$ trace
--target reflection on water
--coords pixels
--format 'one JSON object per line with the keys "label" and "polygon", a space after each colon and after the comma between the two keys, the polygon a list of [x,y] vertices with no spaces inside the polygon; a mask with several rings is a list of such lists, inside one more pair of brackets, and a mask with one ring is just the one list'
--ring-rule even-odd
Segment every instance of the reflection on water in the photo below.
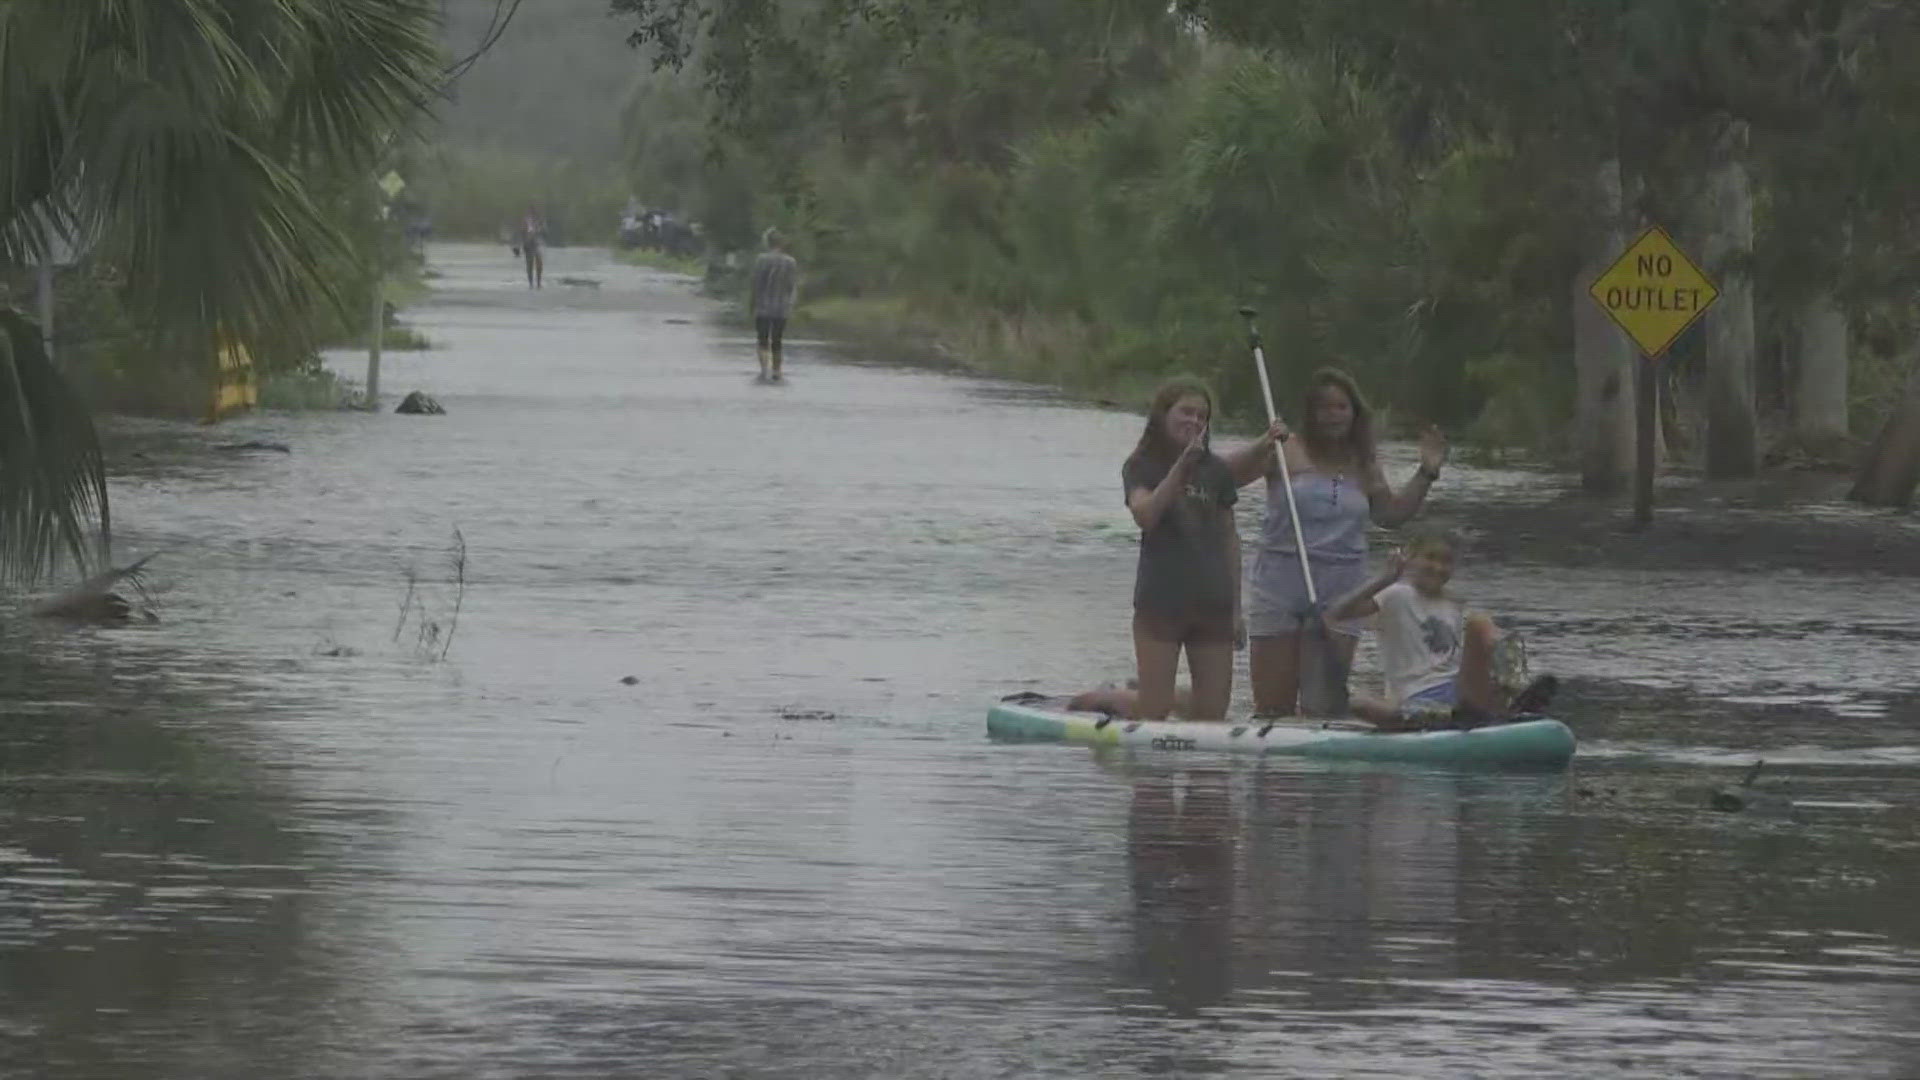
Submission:
{"label": "reflection on water", "polygon": [[[89,642],[54,647],[13,632],[0,637],[5,707],[0,716],[0,995],[6,1004],[0,1070],[4,1075],[239,1075],[261,1050],[323,1066],[327,1041],[355,1023],[352,994],[343,994],[323,943],[315,940],[312,859],[328,847],[326,823],[318,818],[296,827],[284,786],[251,756],[246,724],[253,714],[172,684],[166,665],[130,664]],[[175,654],[171,662],[190,668],[198,659]]]}
{"label": "reflection on water", "polygon": [[[1498,469],[1450,468],[1434,513],[1477,526],[1461,585],[1529,635],[1537,664],[1567,676],[1566,714],[1585,742],[1570,776],[1516,778],[1254,762],[1165,761],[985,742],[984,703],[1013,688],[1065,689],[1125,673],[1132,539],[1112,479],[1139,420],[952,373],[837,362],[821,343],[795,343],[788,387],[753,387],[751,343],[679,280],[557,249],[553,273],[600,277],[602,289],[525,291],[504,248],[436,248],[442,292],[416,318],[438,349],[388,357],[387,386],[434,393],[448,416],[277,415],[220,428],[117,422],[110,436],[123,555],[159,550],[160,628],[72,633],[16,625],[0,652],[0,1073],[60,1077],[1541,1075],[1915,1075],[1917,741],[1912,573],[1853,558],[1756,575],[1651,548],[1622,553],[1547,476]],[[446,662],[427,659],[393,628],[410,576],[434,611],[451,602],[445,549],[456,526],[469,541],[467,592]],[[1676,527],[1766,531],[1789,517],[1873,533],[1898,553],[1900,522],[1695,500]],[[1768,801],[1740,816],[1707,811],[1706,793],[1763,754]],[[287,443],[294,453],[235,457],[210,444],[254,437]]]}
{"label": "reflection on water", "polygon": [[1225,769],[1195,769],[1182,775],[1146,773],[1133,781],[1127,824],[1128,854],[1134,923],[1134,978],[1150,989],[1153,999],[1173,1015],[1190,1017],[1224,1001],[1232,989],[1233,913],[1237,881],[1237,830],[1229,774]]}
{"label": "reflection on water", "polygon": [[[1911,861],[1896,872],[1865,870],[1865,852],[1912,848],[1912,817],[1890,821],[1890,835],[1858,836],[1862,803],[1802,802],[1838,814],[1757,825],[1713,817],[1673,802],[1650,813],[1653,798],[1588,805],[1567,779],[1183,768],[1136,760],[1108,768],[1129,773],[1128,860],[1135,911],[1119,1006],[1129,1018],[1207,1018],[1209,1029],[1236,1033],[1229,1050],[1178,1061],[1174,1071],[1279,1070],[1288,1075],[1373,1070],[1424,1075],[1530,1074],[1579,1066],[1638,1075],[1907,1075],[1920,1057],[1901,1024],[1913,1014],[1920,968],[1910,920],[1890,934],[1880,918],[1915,881]],[[1846,1030],[1855,1045],[1812,1034]]]}

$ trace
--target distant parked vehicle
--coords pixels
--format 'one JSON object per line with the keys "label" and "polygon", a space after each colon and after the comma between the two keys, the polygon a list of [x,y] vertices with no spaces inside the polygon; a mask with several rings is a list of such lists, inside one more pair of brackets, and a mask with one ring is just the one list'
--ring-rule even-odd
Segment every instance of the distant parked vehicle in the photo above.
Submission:
{"label": "distant parked vehicle", "polygon": [[681,257],[697,257],[704,248],[704,242],[697,225],[683,221],[666,212],[655,210],[642,210],[623,215],[618,236],[618,244],[623,249],[643,249],[659,251]]}

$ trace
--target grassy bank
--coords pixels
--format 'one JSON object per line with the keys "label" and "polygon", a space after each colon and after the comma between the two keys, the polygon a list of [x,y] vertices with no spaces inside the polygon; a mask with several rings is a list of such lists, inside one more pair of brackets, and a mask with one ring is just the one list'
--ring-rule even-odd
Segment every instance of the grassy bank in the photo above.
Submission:
{"label": "grassy bank", "polygon": [[[382,344],[383,349],[391,351],[420,351],[432,348],[430,340],[417,330],[400,322],[397,317],[402,310],[424,300],[431,292],[423,259],[409,258],[403,269],[391,273],[382,283],[382,295],[393,313],[386,323]],[[337,322],[319,345],[325,349],[366,349],[369,345],[369,334],[364,319],[352,322],[343,319]],[[361,292],[363,301],[357,310],[367,311],[372,299],[370,283]],[[300,374],[298,368],[291,374]]]}
{"label": "grassy bank", "polygon": [[[1047,314],[1012,315],[993,309],[952,301],[930,302],[898,297],[827,297],[803,301],[788,331],[846,341],[859,348],[886,351],[920,363],[979,375],[1057,387],[1088,403],[1140,412],[1162,380],[1186,371],[1173,362],[1142,366],[1135,360],[1116,359],[1122,350],[1138,350],[1138,343],[1117,343],[1103,330],[1076,318]],[[1264,405],[1258,400],[1222,399],[1218,402],[1222,430],[1252,431],[1264,421]]]}
{"label": "grassy bank", "polygon": [[663,251],[637,248],[627,249],[613,248],[612,252],[614,260],[625,264],[700,278],[706,277],[708,273],[708,263],[704,257],[693,257],[679,256]]}
{"label": "grassy bank", "polygon": [[441,144],[422,153],[410,191],[430,213],[436,236],[446,239],[499,239],[511,234],[530,207],[538,210],[545,221],[549,242],[558,245],[594,243],[604,238],[617,224],[629,193],[619,169],[611,164],[490,147],[463,147]]}
{"label": "grassy bank", "polygon": [[258,408],[265,410],[298,411],[327,411],[362,408],[365,400],[363,389],[357,381],[339,376],[316,363],[300,370],[269,373],[260,379]]}
{"label": "grassy bank", "polygon": [[[857,350],[885,354],[927,366],[1056,387],[1087,403],[1139,413],[1162,380],[1181,371],[1175,367],[1147,370],[1113,362],[1105,335],[1097,328],[1075,320],[1043,315],[1019,317],[954,301],[926,302],[900,297],[827,297],[803,302],[788,331],[845,342]],[[1485,436],[1489,426],[1450,432],[1456,460],[1485,467],[1574,469],[1578,465],[1566,456],[1541,449],[1544,439],[1527,444]],[[1771,438],[1764,464],[1770,474],[1801,472],[1851,473],[1863,444],[1856,438],[1811,447],[1782,432]],[[1256,431],[1264,421],[1264,404],[1244,393],[1219,402],[1221,430],[1242,433]],[[1417,438],[1419,419],[1376,403],[1374,410],[1377,428],[1386,438]],[[1663,474],[1699,474],[1699,463],[1684,455],[1662,463]],[[744,299],[734,288],[723,293],[735,302],[734,319],[746,322]],[[1297,404],[1284,396],[1276,402],[1284,416],[1297,410]],[[1242,353],[1231,360],[1251,366],[1251,355]],[[1518,426],[1536,422],[1527,418],[1510,422]]]}

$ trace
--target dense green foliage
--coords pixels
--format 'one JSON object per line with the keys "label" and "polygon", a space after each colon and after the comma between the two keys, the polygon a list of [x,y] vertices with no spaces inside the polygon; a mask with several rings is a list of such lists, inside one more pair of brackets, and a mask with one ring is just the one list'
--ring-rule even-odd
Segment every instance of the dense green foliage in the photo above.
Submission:
{"label": "dense green foliage", "polygon": [[[373,179],[409,126],[424,116],[440,77],[432,0],[36,0],[0,4],[0,268],[7,268],[9,302],[20,303],[21,268],[40,262],[61,237],[86,250],[77,269],[61,275],[92,303],[59,329],[63,340],[83,342],[117,368],[144,363],[205,387],[220,345],[230,341],[263,358],[305,356],[353,303],[352,280],[366,281],[397,240],[374,213]],[[0,565],[20,577],[42,572],[61,552],[84,564],[106,551],[105,488],[90,422],[36,340],[12,314],[0,372],[16,388],[0,417],[6,484],[0,486]],[[99,552],[81,543],[82,520],[96,519]]]}
{"label": "dense green foliage", "polygon": [[[1214,379],[1238,414],[1259,411],[1233,308],[1257,304],[1285,386],[1321,362],[1349,366],[1390,407],[1492,440],[1563,449],[1573,410],[1573,285],[1595,217],[1589,183],[1601,162],[1617,161],[1630,189],[1627,226],[1662,221],[1688,244],[1719,136],[1734,121],[1750,126],[1757,242],[1751,261],[1713,270],[1753,276],[1760,329],[1759,392],[1768,415],[1786,416],[1797,307],[1814,291],[1837,293],[1856,329],[1854,389],[1866,413],[1895,375],[1894,345],[1910,332],[1915,204],[1920,89],[1906,57],[1920,37],[1913,11],[1877,0],[1656,2],[1652,0],[1194,0],[1174,6],[1118,0],[965,4],[952,0],[609,0],[660,66],[629,98],[625,125],[632,182],[645,201],[685,208],[726,248],[750,249],[758,228],[777,223],[794,236],[811,294],[902,297],[938,326],[991,328],[962,336],[985,367],[1112,392],[1185,368]],[[1685,343],[1670,367],[1683,411],[1702,372],[1698,348]]]}
{"label": "dense green foliage", "polygon": [[621,103],[643,65],[622,43],[623,31],[602,0],[598,0],[442,0],[442,42],[450,56],[465,57],[493,41],[452,83],[438,111],[441,120],[432,148],[421,155],[410,179],[441,238],[494,239],[517,223],[530,206],[539,208],[556,243],[602,243],[613,235],[629,193],[622,172]]}

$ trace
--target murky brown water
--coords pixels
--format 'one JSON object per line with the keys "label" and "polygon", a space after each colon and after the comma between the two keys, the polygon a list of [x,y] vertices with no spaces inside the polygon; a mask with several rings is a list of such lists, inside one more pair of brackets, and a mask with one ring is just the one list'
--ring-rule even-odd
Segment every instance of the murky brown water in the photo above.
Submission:
{"label": "murky brown water", "polygon": [[[797,342],[788,387],[751,386],[751,346],[677,280],[607,265],[597,252],[555,251],[549,272],[600,277],[604,288],[526,294],[504,249],[446,247],[441,299],[416,313],[438,350],[388,358],[386,387],[434,392],[449,416],[262,416],[215,429],[121,423],[113,438],[123,555],[159,550],[165,621],[159,628],[71,633],[10,620],[0,644],[0,1073],[53,1077],[268,1077],[1901,1076],[1920,1075],[1920,734],[1920,584],[1911,521],[1676,495],[1668,533],[1702,521],[1752,537],[1791,527],[1808,549],[1757,567],[1609,536],[1546,476],[1450,469],[1435,512],[1483,532],[1462,585],[1531,633],[1536,663],[1569,677],[1564,713],[1586,742],[1570,776],[1512,778],[1245,762],[1103,758],[1072,748],[987,744],[983,710],[994,695],[1125,675],[1132,540],[1114,478],[1139,420],[959,376],[836,361],[822,344]],[[430,620],[448,625],[447,547],[456,526],[468,542],[467,588],[445,662],[425,658],[414,616],[395,634],[410,567]],[[1781,801],[1739,816],[1706,812],[1704,793],[1761,754]],[[294,453],[233,456],[209,446],[246,437],[286,441]],[[1881,537],[1825,559],[1819,537]]]}

